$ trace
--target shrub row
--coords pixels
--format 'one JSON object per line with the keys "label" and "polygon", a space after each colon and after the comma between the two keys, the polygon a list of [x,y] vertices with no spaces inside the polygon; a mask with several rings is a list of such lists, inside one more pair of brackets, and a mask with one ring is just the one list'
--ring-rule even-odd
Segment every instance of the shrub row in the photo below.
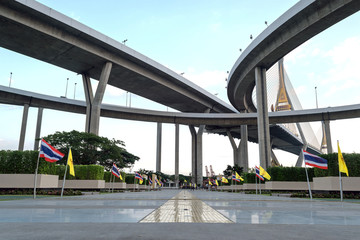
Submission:
{"label": "shrub row", "polygon": [[[105,172],[104,174],[104,178],[105,182],[110,182],[110,176],[112,175],[111,172]],[[119,180],[121,179],[117,177],[115,177],[115,182],[124,182],[124,180],[126,177],[126,173],[122,172],[121,171],[121,175],[123,180]],[[112,178],[112,182],[114,178],[113,179],[114,175]]]}
{"label": "shrub row", "polygon": [[[3,149],[0,153],[0,174],[34,174],[36,169],[37,160],[39,152],[37,151],[5,151]],[[93,180],[100,180],[104,179],[104,167],[97,165],[74,165],[75,177],[69,175],[69,167],[68,169],[66,179]],[[56,163],[51,163],[44,160],[40,158],[39,163],[38,175],[39,174],[59,175],[59,179],[63,179],[65,171],[65,165],[56,165]]]}
{"label": "shrub row", "polygon": [[[271,177],[271,181],[307,181],[306,176],[305,168],[299,167],[268,167],[267,171]],[[312,180],[314,176],[314,168],[309,168],[307,169],[308,171],[309,181],[313,181]]]}
{"label": "shrub row", "polygon": [[[103,180],[104,178],[104,168],[103,166],[95,165],[74,165],[75,177],[69,174],[69,168],[68,166],[66,177],[66,179],[73,180]],[[57,169],[56,175],[59,175],[59,179],[64,179],[65,167],[64,165],[56,165],[56,169]]]}
{"label": "shrub row", "polygon": [[[37,160],[39,152],[37,151],[9,151],[11,150],[6,151],[2,150],[0,153],[0,174],[34,174],[36,169]],[[38,173],[41,174],[49,174],[56,175],[57,171],[54,163],[51,163],[40,159]]]}
{"label": "shrub row", "polygon": [[[315,171],[315,175],[316,177],[335,176],[339,176],[338,158],[338,154],[336,153],[331,153],[333,154],[329,154],[319,155],[322,157],[328,160],[328,170],[324,170],[316,168]],[[360,177],[360,154],[353,153],[349,154],[343,153],[343,156],[347,166],[350,178],[351,177]]]}

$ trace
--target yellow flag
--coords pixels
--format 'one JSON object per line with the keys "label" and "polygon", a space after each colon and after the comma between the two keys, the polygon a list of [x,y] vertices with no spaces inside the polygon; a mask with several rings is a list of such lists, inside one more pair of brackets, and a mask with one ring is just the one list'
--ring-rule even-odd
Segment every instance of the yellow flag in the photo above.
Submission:
{"label": "yellow flag", "polygon": [[142,184],[143,182],[143,180],[139,179],[139,184]]}
{"label": "yellow flag", "polygon": [[217,186],[219,185],[217,180],[216,178],[215,183]]}
{"label": "yellow flag", "polygon": [[339,170],[341,172],[346,173],[347,176],[349,176],[347,167],[341,151],[339,145],[339,141],[338,144],[338,154]]}
{"label": "yellow flag", "polygon": [[209,178],[209,185],[213,185],[210,180]]}
{"label": "yellow flag", "polygon": [[228,183],[228,180],[224,177],[222,177],[222,183]]}
{"label": "yellow flag", "polygon": [[267,179],[270,180],[271,178],[271,177],[260,165],[259,167],[260,171],[260,175],[261,175]]}
{"label": "yellow flag", "polygon": [[187,183],[187,180],[185,178],[184,182]]}
{"label": "yellow flag", "polygon": [[235,170],[236,178],[236,179],[240,179],[241,181],[245,181],[244,180]]}
{"label": "yellow flag", "polygon": [[120,174],[119,176],[120,180],[123,180],[122,176],[120,171],[119,170]]}
{"label": "yellow flag", "polygon": [[69,165],[70,170],[69,174],[73,176],[75,176],[75,173],[74,168],[72,155],[71,148],[69,149],[68,158],[67,165]]}

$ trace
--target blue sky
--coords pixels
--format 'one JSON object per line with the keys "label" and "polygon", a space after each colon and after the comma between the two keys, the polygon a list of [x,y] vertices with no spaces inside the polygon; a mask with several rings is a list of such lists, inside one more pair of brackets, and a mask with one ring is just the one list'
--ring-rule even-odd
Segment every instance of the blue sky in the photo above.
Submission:
{"label": "blue sky", "polygon": [[[266,28],[265,21],[270,24],[297,1],[264,0],[250,1],[131,1],[108,0],[99,2],[94,0],[60,1],[41,0],[40,2],[120,42],[127,39],[126,45],[178,73],[184,72],[185,77],[227,102],[226,88],[226,72],[230,70],[240,54],[239,48],[244,50],[250,42],[250,33],[255,37]],[[357,26],[360,21],[360,14],[356,13],[310,40],[285,57],[285,68],[304,108],[315,108],[314,86],[317,86],[319,107],[335,106],[360,103],[360,80],[358,74],[358,57],[360,53],[360,31]],[[12,87],[55,96],[64,96],[66,89],[66,78],[70,79],[66,95],[71,99],[75,95],[76,99],[84,100],[82,81],[79,75],[16,53],[0,48],[0,84],[8,87],[10,74],[12,72]],[[100,135],[125,141],[128,150],[142,158],[133,168],[155,169],[155,160],[156,124],[102,118],[100,122]],[[212,164],[216,173],[220,173],[233,162],[231,145],[227,137],[205,134],[203,146],[204,150],[204,166]],[[17,149],[22,115],[22,107],[5,105],[0,105],[1,119],[0,149]],[[81,115],[45,110],[43,120],[42,137],[57,131],[84,130],[85,117]],[[342,152],[360,152],[360,147],[356,137],[360,135],[359,119],[335,121],[331,123],[333,146],[336,150],[336,140],[340,140]],[[164,124],[163,132],[162,171],[169,173],[174,173],[174,125]],[[180,172],[186,174],[190,172],[191,145],[188,126],[180,126]],[[126,93],[118,89],[107,87],[104,102],[126,106]],[[25,149],[33,149],[37,109],[30,108]],[[131,99],[132,107],[145,108],[165,111],[166,107],[132,95]],[[276,150],[280,162],[286,165],[293,165],[298,157]],[[257,144],[250,144],[250,167],[258,163]],[[316,123],[313,131],[318,131]]]}

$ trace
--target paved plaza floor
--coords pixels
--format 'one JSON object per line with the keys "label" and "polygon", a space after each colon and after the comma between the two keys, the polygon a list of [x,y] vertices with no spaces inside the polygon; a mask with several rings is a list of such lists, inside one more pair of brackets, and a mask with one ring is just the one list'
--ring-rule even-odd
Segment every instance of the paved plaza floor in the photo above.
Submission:
{"label": "paved plaza floor", "polygon": [[60,198],[56,197],[47,198],[0,201],[0,239],[128,239],[360,239],[360,203],[315,200],[242,194],[243,193],[212,192],[201,190],[192,191],[182,190],[163,190],[147,192],[130,192],[94,195],[86,195]]}

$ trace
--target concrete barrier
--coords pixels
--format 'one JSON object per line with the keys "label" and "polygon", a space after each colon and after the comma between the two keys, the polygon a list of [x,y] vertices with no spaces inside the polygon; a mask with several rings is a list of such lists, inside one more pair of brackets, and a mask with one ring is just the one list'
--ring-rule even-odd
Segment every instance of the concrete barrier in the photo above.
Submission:
{"label": "concrete barrier", "polygon": [[[0,188],[34,188],[34,182],[35,174],[0,174]],[[58,180],[59,176],[57,175],[52,175],[38,174],[37,177],[37,188],[58,188]]]}
{"label": "concrete barrier", "polygon": [[127,184],[124,182],[119,182],[111,183],[111,184],[108,182],[105,183],[105,188],[107,189],[111,188],[110,187],[115,189],[118,190],[125,190],[127,188]]}
{"label": "concrete barrier", "polygon": [[[104,189],[105,187],[105,181],[103,180],[67,180],[66,179],[64,188],[67,189]],[[63,180],[59,180],[58,183],[58,187],[61,188],[62,188]]]}
{"label": "concrete barrier", "polygon": [[[308,190],[308,186],[307,182],[299,182],[281,181],[268,181],[266,182],[265,183],[265,189],[268,190],[276,191],[277,190],[289,190],[306,191]],[[310,187],[313,188],[312,184],[314,183],[310,182]]]}
{"label": "concrete barrier", "polygon": [[[318,178],[313,178],[313,190],[334,191],[340,191],[339,177],[322,177]],[[360,191],[360,177],[342,177],[342,181],[343,191]]]}
{"label": "concrete barrier", "polygon": [[135,190],[133,189],[138,190],[139,190],[139,184],[126,184],[126,189],[131,190]]}

